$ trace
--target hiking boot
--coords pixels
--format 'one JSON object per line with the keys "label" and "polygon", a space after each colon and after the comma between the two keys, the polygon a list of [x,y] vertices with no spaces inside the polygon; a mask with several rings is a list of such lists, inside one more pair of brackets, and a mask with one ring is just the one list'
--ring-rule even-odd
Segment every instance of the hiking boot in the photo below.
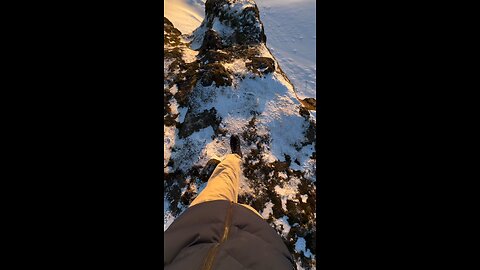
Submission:
{"label": "hiking boot", "polygon": [[243,157],[241,150],[240,143],[241,142],[239,137],[237,136],[239,135],[232,135],[230,139],[230,143],[231,149],[232,154],[237,154],[241,157]]}
{"label": "hiking boot", "polygon": [[215,159],[210,159],[200,173],[199,178],[200,178],[202,182],[207,182],[211,176],[213,172],[217,166],[220,162],[219,160]]}

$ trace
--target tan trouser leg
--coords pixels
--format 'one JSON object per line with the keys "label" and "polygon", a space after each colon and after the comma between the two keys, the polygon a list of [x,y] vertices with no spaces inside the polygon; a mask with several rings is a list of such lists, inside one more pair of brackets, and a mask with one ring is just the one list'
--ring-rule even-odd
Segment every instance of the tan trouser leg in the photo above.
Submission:
{"label": "tan trouser leg", "polygon": [[239,182],[241,170],[240,168],[241,162],[241,158],[236,154],[228,154],[224,160],[218,164],[208,181],[207,185],[204,189],[192,202],[190,206],[192,206],[202,202],[217,200],[225,200],[237,202],[239,187]]}
{"label": "tan trouser leg", "polygon": [[[241,169],[241,158],[236,154],[228,154],[224,160],[218,164],[208,181],[206,186],[198,196],[194,199],[190,205],[190,207],[197,204],[208,201],[221,200],[228,200],[237,203],[239,189]],[[251,210],[261,217],[259,213],[249,205],[239,204]]]}

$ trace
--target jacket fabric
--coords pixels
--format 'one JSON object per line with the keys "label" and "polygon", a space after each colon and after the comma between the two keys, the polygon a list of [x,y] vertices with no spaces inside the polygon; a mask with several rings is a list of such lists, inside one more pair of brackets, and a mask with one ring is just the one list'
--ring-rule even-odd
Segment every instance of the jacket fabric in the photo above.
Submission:
{"label": "jacket fabric", "polygon": [[215,200],[201,203],[190,207],[172,223],[164,233],[164,269],[171,270],[181,270],[200,269],[204,270],[223,269],[233,270],[248,269],[274,269],[278,270],[289,269],[294,269],[292,257],[279,234],[260,217],[252,211],[234,202],[223,200]]}

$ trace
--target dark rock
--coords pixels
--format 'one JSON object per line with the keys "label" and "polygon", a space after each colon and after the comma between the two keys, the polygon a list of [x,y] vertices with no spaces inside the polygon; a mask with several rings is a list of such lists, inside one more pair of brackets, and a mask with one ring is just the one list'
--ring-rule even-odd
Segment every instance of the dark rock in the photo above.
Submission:
{"label": "dark rock", "polygon": [[[181,50],[178,48],[175,48],[171,49],[164,49],[164,58],[167,59],[181,59],[182,55]],[[170,68],[171,69],[173,70],[174,68],[175,67],[171,65]]]}
{"label": "dark rock", "polygon": [[201,53],[200,56],[200,61],[203,63],[209,62],[208,63],[222,62],[224,63],[229,61],[230,60],[230,56],[227,54],[222,52],[210,50],[209,50],[204,53]]}
{"label": "dark rock", "polygon": [[215,19],[218,19],[221,23],[230,27],[234,30],[234,33],[230,36],[223,37],[223,44],[227,46],[238,45],[249,45],[258,44],[266,42],[266,38],[262,24],[260,20],[259,11],[257,6],[252,7],[250,6],[245,8],[239,13],[231,12],[229,5],[230,5],[229,1],[223,0],[207,0],[205,7],[205,17],[204,26],[211,29]]}
{"label": "dark rock", "polygon": [[206,65],[205,64],[204,70],[201,81],[203,86],[208,86],[212,85],[213,82],[215,82],[216,86],[231,86],[232,82],[231,73],[224,68],[222,64],[218,63],[210,63]]}
{"label": "dark rock", "polygon": [[169,18],[164,17],[164,27],[173,27],[173,23],[172,23],[167,19]]}
{"label": "dark rock", "polygon": [[220,10],[223,5],[228,4],[229,4],[228,1],[224,0],[207,0],[205,4],[205,14],[206,18],[212,16],[218,15]]}
{"label": "dark rock", "polygon": [[214,30],[208,29],[205,33],[201,48],[200,49],[201,51],[222,49],[222,40],[218,33],[217,34]]}
{"label": "dark rock", "polygon": [[313,231],[309,233],[304,237],[306,242],[306,248],[310,250],[313,253],[311,254],[316,254],[316,231]]}
{"label": "dark rock", "polygon": [[234,58],[238,58],[249,59],[256,57],[260,54],[258,47],[254,46],[242,45],[234,45],[234,46],[223,49],[230,55]]}
{"label": "dark rock", "polygon": [[275,64],[273,59],[272,58],[264,57],[254,57],[250,58],[251,62],[246,63],[246,67],[253,73],[255,73],[261,75],[273,72],[275,71]]}
{"label": "dark rock", "polygon": [[164,45],[168,45],[173,46],[180,44],[180,38],[181,32],[176,28],[174,26],[165,16],[164,18]]}
{"label": "dark rock", "polygon": [[193,201],[196,196],[195,197],[195,193],[193,190],[193,185],[190,183],[189,183],[187,188],[183,195],[181,197],[181,202],[185,205],[190,205],[192,201]]}
{"label": "dark rock", "polygon": [[286,204],[287,211],[287,215],[291,224],[297,223],[301,225],[305,225],[307,221],[305,221],[305,218],[299,210],[296,203],[293,201],[289,199],[287,199]]}
{"label": "dark rock", "polygon": [[286,162],[276,161],[272,163],[273,166],[275,171],[284,171],[288,169],[290,165],[290,162],[284,161]]}
{"label": "dark rock", "polygon": [[309,110],[316,110],[316,99],[314,98],[306,98],[302,100],[302,104]]}
{"label": "dark rock", "polygon": [[309,121],[309,125],[305,133],[305,137],[306,139],[303,145],[306,145],[314,143],[316,140],[316,123],[313,121]]}
{"label": "dark rock", "polygon": [[178,116],[178,114],[168,114],[168,115],[164,117],[164,125],[167,126],[175,126],[176,124],[176,119]]}
{"label": "dark rock", "polygon": [[243,10],[241,15],[237,19],[238,25],[235,29],[234,39],[232,43],[243,45],[247,44],[250,45],[264,43],[266,42],[266,37],[260,20],[258,7],[255,4],[255,7],[247,7]]}
{"label": "dark rock", "polygon": [[185,119],[183,123],[179,124],[179,132],[178,134],[180,138],[184,138],[189,136],[193,133],[201,129],[211,126],[215,130],[217,130],[221,120],[217,117],[215,108],[211,108],[210,110],[204,110],[201,114],[196,114],[190,113],[190,111],[186,113]]}
{"label": "dark rock", "polygon": [[299,114],[307,120],[308,120],[308,119],[310,115],[309,110],[302,106],[301,105],[299,112]]}
{"label": "dark rock", "polygon": [[198,78],[198,74],[199,64],[197,60],[191,63],[186,63],[182,61],[184,63],[179,65],[180,71],[175,79],[175,82],[177,85],[178,92],[174,95],[177,101],[180,106],[186,106],[189,98],[189,96],[197,82]]}

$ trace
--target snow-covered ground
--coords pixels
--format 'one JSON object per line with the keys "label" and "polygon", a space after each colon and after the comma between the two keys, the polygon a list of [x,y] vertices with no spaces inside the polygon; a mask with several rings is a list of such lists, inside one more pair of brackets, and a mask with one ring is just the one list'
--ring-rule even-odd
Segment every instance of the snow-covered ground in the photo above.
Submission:
{"label": "snow-covered ground", "polygon": [[198,27],[199,27],[204,17],[204,5],[207,0],[164,0],[164,17],[167,17],[175,26],[178,29],[184,34],[188,34],[192,32]]}
{"label": "snow-covered ground", "polygon": [[265,27],[265,33],[267,37],[267,45],[279,63],[282,68],[294,85],[300,98],[312,97],[316,99],[316,23],[316,0],[255,0],[259,9],[261,19]]}
{"label": "snow-covered ground", "polygon": [[[301,99],[309,97],[316,98],[316,0],[256,0],[260,13],[260,17],[264,25],[267,38],[267,46],[278,61],[282,69],[287,75],[294,85],[298,95]],[[207,0],[164,0],[164,16],[168,18],[183,34],[188,34],[192,32],[200,25],[204,17],[204,4]]]}

